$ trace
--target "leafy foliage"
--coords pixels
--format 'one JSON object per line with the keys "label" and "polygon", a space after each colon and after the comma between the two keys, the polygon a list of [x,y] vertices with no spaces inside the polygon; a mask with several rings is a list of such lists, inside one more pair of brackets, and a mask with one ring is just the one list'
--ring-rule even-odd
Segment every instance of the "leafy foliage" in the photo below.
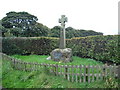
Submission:
{"label": "leafy foliage", "polygon": [[2,43],[3,48],[2,49],[4,53],[9,54],[16,54],[14,53],[19,54],[28,54],[28,53],[32,54],[36,54],[45,55],[49,53],[47,52],[51,52],[53,49],[57,48],[58,44],[58,42],[57,44],[58,39],[46,38],[48,37],[44,38],[46,37],[32,37],[34,38],[30,37],[32,38],[22,37],[16,38],[18,37],[13,37],[9,38],[5,37],[4,39],[3,37],[3,45]]}
{"label": "leafy foliage", "polygon": [[60,26],[57,26],[53,27],[50,31],[49,37],[60,37],[61,26],[60,28]]}
{"label": "leafy foliage", "polygon": [[109,35],[107,36],[96,36],[92,37],[78,38],[74,38],[70,40],[68,40],[67,45],[68,47],[72,48],[73,52],[73,56],[74,55],[82,57],[88,57],[93,58],[97,60],[102,60],[104,62],[111,61],[116,63],[120,63],[120,60],[118,48],[119,48],[118,45],[118,35]]}
{"label": "leafy foliage", "polygon": [[30,28],[30,25],[34,25],[38,19],[37,18],[37,17],[26,12],[17,12],[19,13],[15,12],[10,12],[6,14],[7,16],[2,19],[2,26],[4,26],[6,28],[11,28],[16,27],[24,29]]}
{"label": "leafy foliage", "polygon": [[[60,35],[61,27],[59,26],[55,26],[51,29],[46,26],[42,24],[37,22],[38,18],[36,16],[32,15],[27,12],[15,12],[11,11],[13,12],[8,12],[4,18],[0,21],[0,28],[2,32],[2,36],[5,37],[32,37],[44,36],[49,37],[60,37]],[[66,38],[71,39],[69,38],[78,37],[92,36],[97,35],[103,35],[103,33],[92,31],[94,30],[78,30],[71,27],[67,27],[66,30]]]}
{"label": "leafy foliage", "polygon": [[[118,63],[120,63],[120,55],[118,48],[119,50],[118,41],[118,36],[120,35],[109,35],[107,36],[99,36],[85,37],[77,38],[67,39],[66,42],[68,48],[72,48],[73,54],[75,56],[77,56],[87,58],[92,58],[98,60],[102,60],[104,62],[108,61]],[[45,37],[34,37],[28,38],[24,37],[18,38],[10,37],[12,38],[3,38],[3,42],[2,47],[3,45],[2,51],[7,54],[32,54],[49,55],[50,53],[50,52],[56,48],[58,48],[59,44],[59,39],[55,38]]]}
{"label": "leafy foliage", "polygon": [[118,88],[118,80],[114,79],[116,78],[111,77],[107,77],[104,85],[105,88]]}
{"label": "leafy foliage", "polygon": [[[67,27],[66,30],[66,38],[68,39],[76,37],[81,37],[92,36],[99,35],[103,35],[103,33],[92,31],[94,30],[78,30],[71,27]],[[52,28],[50,34],[51,37],[58,37],[59,39],[60,35],[61,27],[60,26],[56,26]]]}
{"label": "leafy foliage", "polygon": [[[0,28],[2,31],[2,36],[5,37],[11,36],[12,38],[12,36],[21,37],[28,37],[43,36],[48,36],[49,30],[49,28],[48,27],[43,25],[43,24],[38,23],[37,20],[38,20],[37,17],[26,12],[10,12],[5,15],[8,15],[1,20]],[[9,35],[12,34],[14,35]]]}

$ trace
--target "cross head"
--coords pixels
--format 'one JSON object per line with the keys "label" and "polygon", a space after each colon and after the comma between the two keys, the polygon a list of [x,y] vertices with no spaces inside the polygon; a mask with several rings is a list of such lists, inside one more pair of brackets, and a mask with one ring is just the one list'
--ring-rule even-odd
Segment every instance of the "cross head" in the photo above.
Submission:
{"label": "cross head", "polygon": [[59,23],[61,23],[61,26],[65,27],[63,26],[65,26],[65,22],[69,21],[66,19],[68,18],[64,16],[66,15],[61,15],[61,19],[59,19]]}

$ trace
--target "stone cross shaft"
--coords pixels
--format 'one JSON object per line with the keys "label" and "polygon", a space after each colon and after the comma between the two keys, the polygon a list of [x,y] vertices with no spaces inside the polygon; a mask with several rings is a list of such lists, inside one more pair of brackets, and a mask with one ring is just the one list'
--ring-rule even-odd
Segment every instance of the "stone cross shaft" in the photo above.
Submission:
{"label": "stone cross shaft", "polygon": [[65,35],[65,22],[67,22],[67,16],[66,18],[64,14],[63,16],[62,14],[61,19],[59,19],[59,23],[61,23],[62,30],[60,32],[60,44],[59,48],[61,49],[65,49],[66,48]]}

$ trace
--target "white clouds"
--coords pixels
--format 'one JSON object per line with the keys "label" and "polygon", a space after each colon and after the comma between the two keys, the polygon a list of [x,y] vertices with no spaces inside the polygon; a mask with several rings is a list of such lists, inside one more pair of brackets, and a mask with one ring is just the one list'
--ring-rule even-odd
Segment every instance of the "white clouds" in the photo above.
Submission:
{"label": "white clouds", "polygon": [[65,25],[70,26],[71,26],[77,29],[88,29],[94,30],[99,32],[103,32],[105,34],[117,34],[118,32],[118,24],[117,26],[118,20],[118,1],[116,0],[3,0],[1,5],[0,6],[0,19],[4,17],[6,12],[13,11],[26,11],[38,17],[39,21],[40,22],[51,28],[56,25],[59,25],[58,20],[59,17],[60,19],[61,14],[65,14],[68,18],[68,23]]}

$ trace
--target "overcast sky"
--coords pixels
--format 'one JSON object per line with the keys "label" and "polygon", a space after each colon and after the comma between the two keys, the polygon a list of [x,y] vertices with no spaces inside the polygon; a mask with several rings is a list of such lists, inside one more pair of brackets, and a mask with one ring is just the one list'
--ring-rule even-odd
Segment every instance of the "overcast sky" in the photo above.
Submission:
{"label": "overcast sky", "polygon": [[104,35],[111,35],[118,34],[118,1],[120,0],[1,0],[0,3],[0,19],[7,15],[5,14],[11,11],[17,11],[15,12],[25,11],[38,17],[38,22],[39,22],[51,28],[57,25],[61,25],[58,22],[58,20],[61,16],[63,14],[67,16],[68,18],[68,22],[66,23],[66,27],[70,26],[76,29],[94,30],[95,31],[104,33]]}

